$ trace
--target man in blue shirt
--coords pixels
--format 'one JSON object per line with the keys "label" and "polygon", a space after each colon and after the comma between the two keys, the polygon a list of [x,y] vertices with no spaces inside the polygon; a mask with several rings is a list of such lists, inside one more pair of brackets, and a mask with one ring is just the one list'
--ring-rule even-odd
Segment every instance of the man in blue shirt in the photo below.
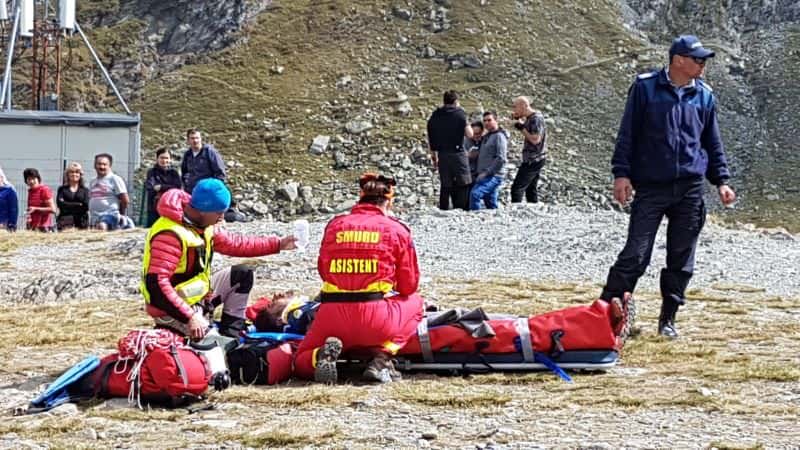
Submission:
{"label": "man in blue shirt", "polygon": [[716,103],[711,88],[701,80],[707,60],[715,56],[714,52],[704,48],[696,36],[686,35],[674,39],[669,51],[669,65],[662,70],[639,75],[629,91],[612,161],[615,200],[624,205],[632,200],[627,243],[610,270],[601,298],[608,301],[633,291],[639,278],[645,271],[649,263],[657,231],[663,217],[667,216],[667,266],[661,271],[660,282],[662,304],[658,327],[659,334],[676,339],[675,316],[678,308],[685,303],[685,291],[693,272],[697,239],[705,221],[706,210],[703,198],[703,176],[716,186],[722,203],[727,206],[735,202],[735,192],[728,185],[730,174],[718,128]]}
{"label": "man in blue shirt", "polygon": [[197,182],[206,178],[215,178],[225,182],[226,180],[225,165],[222,158],[217,150],[212,146],[208,144],[203,144],[201,132],[197,129],[193,128],[188,130],[186,136],[189,147],[184,154],[181,163],[181,170],[183,187],[186,192],[191,193]]}

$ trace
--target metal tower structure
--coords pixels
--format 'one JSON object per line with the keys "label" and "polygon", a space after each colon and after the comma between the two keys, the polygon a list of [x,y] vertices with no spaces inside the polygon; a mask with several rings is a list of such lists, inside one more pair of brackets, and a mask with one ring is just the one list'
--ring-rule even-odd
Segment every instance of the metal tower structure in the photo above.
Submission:
{"label": "metal tower structure", "polygon": [[82,39],[107,82],[127,114],[132,114],[105,67],[75,18],[76,0],[9,0],[0,0],[0,30],[2,37],[0,41],[6,49],[3,77],[0,93],[0,109],[11,112],[13,91],[11,76],[15,60],[29,50],[31,51],[30,110],[60,110],[62,67],[62,56],[61,47],[64,39],[77,33]]}

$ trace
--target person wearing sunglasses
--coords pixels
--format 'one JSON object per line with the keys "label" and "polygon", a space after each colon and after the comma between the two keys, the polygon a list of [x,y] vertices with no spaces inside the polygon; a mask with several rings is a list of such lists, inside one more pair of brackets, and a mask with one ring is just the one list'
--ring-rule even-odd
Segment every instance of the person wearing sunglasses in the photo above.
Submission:
{"label": "person wearing sunglasses", "polygon": [[297,351],[294,366],[296,375],[300,378],[331,384],[338,380],[337,362],[340,354],[370,361],[363,375],[365,380],[373,382],[389,382],[400,377],[391,360],[415,332],[423,314],[423,300],[417,292],[420,275],[415,247],[409,229],[390,214],[396,183],[393,178],[367,172],[359,179],[360,193],[358,202],[349,213],[335,217],[327,225],[322,239],[317,267],[323,282],[319,298],[321,303],[313,321]]}
{"label": "person wearing sunglasses", "polygon": [[608,302],[633,292],[637,282],[649,264],[657,231],[664,215],[668,220],[666,243],[666,266],[660,273],[662,304],[658,324],[658,334],[673,339],[678,337],[675,321],[676,313],[685,302],[685,292],[694,270],[695,250],[699,234],[705,222],[704,177],[715,186],[723,205],[731,205],[737,196],[728,184],[730,173],[719,131],[716,100],[711,88],[701,79],[708,62],[716,53],[703,45],[695,35],[683,35],[674,39],[670,47],[668,65],[660,70],[639,75],[629,90],[612,160],[615,200],[624,206],[632,201],[630,219],[626,244],[609,272],[601,297]]}

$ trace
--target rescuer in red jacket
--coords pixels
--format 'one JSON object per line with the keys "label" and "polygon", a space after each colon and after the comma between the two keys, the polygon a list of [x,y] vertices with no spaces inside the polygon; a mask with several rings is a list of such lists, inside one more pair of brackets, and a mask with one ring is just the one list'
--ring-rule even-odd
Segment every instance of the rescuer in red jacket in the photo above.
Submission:
{"label": "rescuer in red jacket", "polygon": [[322,240],[318,262],[318,271],[323,281],[320,298],[322,304],[297,352],[295,363],[295,373],[298,377],[334,384],[337,379],[336,361],[342,352],[372,358],[364,374],[364,378],[371,381],[386,382],[400,376],[391,363],[391,358],[415,332],[423,313],[423,299],[416,293],[420,276],[415,248],[408,228],[389,214],[396,184],[393,178],[367,173],[360,178],[360,198],[349,214],[334,217],[327,226]]}
{"label": "rescuer in red jacket", "polygon": [[277,237],[243,236],[228,232],[218,224],[230,204],[230,194],[226,186],[218,179],[202,179],[195,187],[191,195],[179,189],[172,189],[163,194],[156,208],[160,216],[150,229],[145,242],[140,289],[145,299],[147,313],[154,318],[156,325],[196,339],[202,338],[208,330],[210,314],[216,306],[222,304],[223,310],[219,330],[222,335],[237,336],[245,325],[245,311],[253,281],[253,270],[245,265],[237,265],[211,273],[211,264],[214,253],[240,257],[264,256],[295,248],[295,236]]}

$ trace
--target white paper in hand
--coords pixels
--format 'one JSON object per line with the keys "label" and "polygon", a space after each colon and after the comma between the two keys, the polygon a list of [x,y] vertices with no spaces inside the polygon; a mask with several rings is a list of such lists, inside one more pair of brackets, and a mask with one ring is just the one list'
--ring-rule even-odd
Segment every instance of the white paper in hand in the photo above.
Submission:
{"label": "white paper in hand", "polygon": [[304,251],[309,243],[310,236],[309,221],[302,219],[294,221],[294,235],[297,239],[295,244],[299,251]]}

